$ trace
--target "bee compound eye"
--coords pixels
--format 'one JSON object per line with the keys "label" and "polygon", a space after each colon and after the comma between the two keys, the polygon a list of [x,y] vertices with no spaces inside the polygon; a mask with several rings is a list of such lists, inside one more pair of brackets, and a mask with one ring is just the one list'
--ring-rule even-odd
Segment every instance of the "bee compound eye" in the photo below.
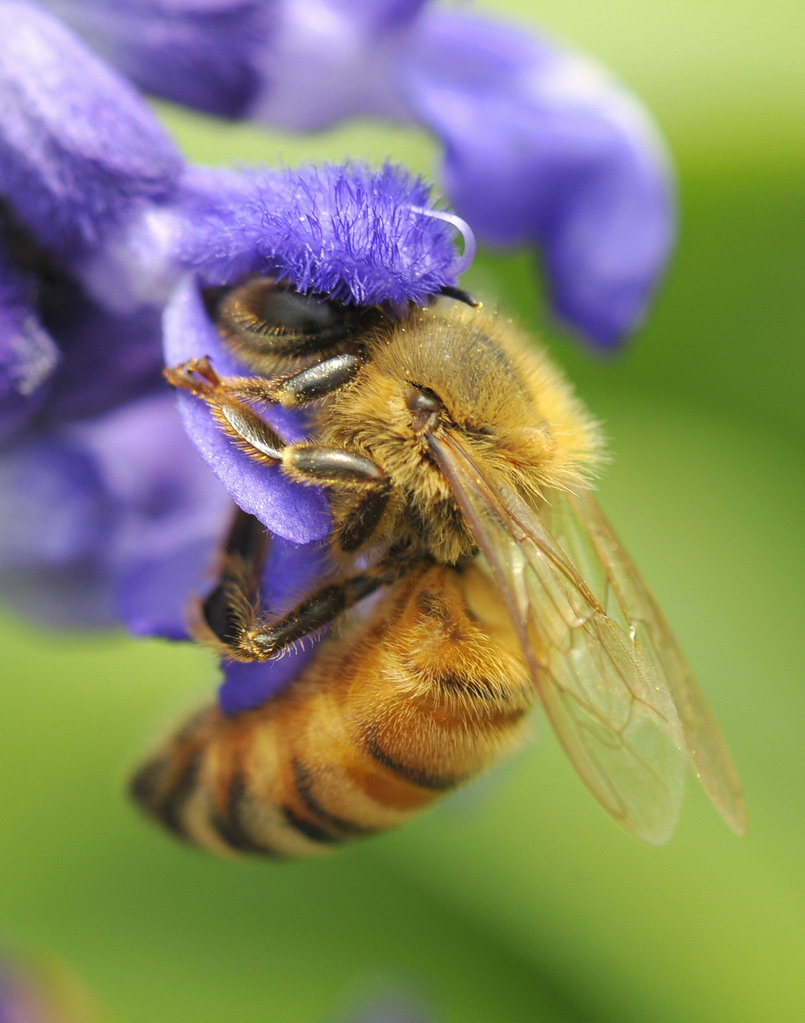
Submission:
{"label": "bee compound eye", "polygon": [[439,413],[443,408],[442,403],[436,394],[428,388],[413,384],[407,397],[407,406],[409,410],[413,412],[430,413]]}
{"label": "bee compound eye", "polygon": [[338,304],[320,296],[302,294],[290,287],[269,278],[255,278],[231,290],[218,301],[217,324],[224,334],[238,344],[255,350],[282,354],[321,350],[344,339],[348,333],[349,321],[347,314]]}

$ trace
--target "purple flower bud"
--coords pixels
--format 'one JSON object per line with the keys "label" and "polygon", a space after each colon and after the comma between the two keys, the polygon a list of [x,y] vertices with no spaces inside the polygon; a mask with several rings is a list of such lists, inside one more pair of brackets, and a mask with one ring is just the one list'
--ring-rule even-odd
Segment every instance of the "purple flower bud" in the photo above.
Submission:
{"label": "purple flower bud", "polygon": [[8,257],[4,247],[0,243],[0,441],[5,441],[31,418],[40,407],[46,395],[47,384],[59,360],[58,348],[39,320],[34,308],[35,277],[20,271]]}
{"label": "purple flower bud", "polygon": [[138,95],[55,20],[32,4],[17,0],[6,0],[0,6],[0,195],[13,196],[16,214],[44,245],[70,255],[97,242],[111,226],[126,218],[138,203],[168,196],[182,165],[180,156]]}
{"label": "purple flower bud", "polygon": [[[248,5],[220,2],[198,13],[190,3],[128,2],[123,9],[157,26],[178,6],[183,42],[182,59],[192,63],[194,74],[182,101],[213,112],[222,112],[210,95],[219,81],[222,53],[228,53],[235,82],[245,66],[249,83],[224,112],[295,130],[320,130],[348,117],[367,116],[425,125],[444,146],[444,175],[451,201],[482,238],[498,245],[534,245],[541,254],[554,313],[601,348],[611,348],[640,324],[673,245],[675,212],[672,179],[666,154],[651,121],[631,96],[588,60],[561,47],[495,21],[417,1],[273,0],[270,31],[241,32],[233,27],[248,19]],[[111,0],[69,1],[59,6],[142,86],[162,95],[178,99],[175,89],[165,86],[163,33],[127,35],[109,11]],[[209,19],[230,9],[232,29],[209,47]]]}
{"label": "purple flower bud", "polygon": [[669,162],[656,130],[636,101],[586,58],[487,19],[452,12],[423,19],[417,38],[404,53],[402,78],[415,115],[436,133],[446,146],[444,173],[449,196],[482,237],[500,245],[535,244],[542,251],[554,312],[603,348],[611,347],[640,323],[674,240],[674,203]]}

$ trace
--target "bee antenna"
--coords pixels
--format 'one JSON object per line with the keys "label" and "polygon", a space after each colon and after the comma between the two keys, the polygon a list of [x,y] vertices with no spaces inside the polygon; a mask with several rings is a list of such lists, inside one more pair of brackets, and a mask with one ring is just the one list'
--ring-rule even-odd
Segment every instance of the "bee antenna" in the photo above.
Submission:
{"label": "bee antenna", "polygon": [[464,303],[473,308],[482,308],[483,302],[478,299],[466,290],[447,285],[439,289],[438,294]]}
{"label": "bee antenna", "polygon": [[477,246],[474,234],[468,223],[458,216],[445,211],[416,206],[410,206],[411,212],[444,221],[456,229],[461,236],[463,243],[463,250],[452,270],[457,277],[467,270],[474,260]]}

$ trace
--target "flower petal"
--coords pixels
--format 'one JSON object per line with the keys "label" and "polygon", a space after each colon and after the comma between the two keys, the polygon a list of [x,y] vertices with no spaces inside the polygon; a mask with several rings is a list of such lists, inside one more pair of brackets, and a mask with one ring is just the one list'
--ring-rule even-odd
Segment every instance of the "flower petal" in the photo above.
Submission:
{"label": "flower petal", "polygon": [[42,319],[58,342],[63,358],[52,378],[47,404],[41,416],[45,423],[56,423],[69,419],[96,417],[124,402],[147,393],[166,389],[162,376],[161,311],[153,307],[142,307],[122,315],[116,315],[99,306],[70,280],[53,281],[42,303]]}
{"label": "flower petal", "polygon": [[[181,416],[188,434],[206,461],[242,509],[258,518],[270,531],[297,543],[305,543],[323,538],[328,532],[330,523],[326,500],[320,491],[292,482],[277,467],[258,464],[235,446],[224,434],[205,404],[197,398],[180,392],[178,396]],[[210,356],[216,369],[223,375],[242,375],[242,369],[234,363],[222,347],[220,337],[210,321],[193,279],[186,278],[177,288],[167,307],[164,323],[165,357],[167,365],[175,365],[194,358]],[[292,412],[273,405],[264,412],[266,420],[287,441],[292,442],[304,437],[301,428]]]}
{"label": "flower petal", "polygon": [[425,0],[238,0],[51,0],[50,5],[114,66],[145,90],[182,104],[227,117],[251,117],[302,130],[317,130],[373,104],[377,112],[388,115],[396,105],[395,90],[384,61],[396,34],[416,18]]}
{"label": "flower petal", "polygon": [[163,393],[133,401],[100,418],[70,427],[70,435],[94,461],[110,502],[121,511],[117,528],[105,538],[103,552],[115,593],[110,603],[129,630],[137,635],[157,635],[173,639],[187,639],[191,599],[207,589],[233,506],[224,489],[202,462],[183,430],[174,398],[165,385]]}
{"label": "flower petal", "polygon": [[121,511],[111,499],[94,458],[72,439],[52,434],[20,445],[5,454],[0,463],[0,590],[4,599],[18,612],[59,627],[91,627],[115,625],[110,556],[121,521]]}
{"label": "flower petal", "polygon": [[205,584],[209,585],[210,572],[219,538],[214,536],[212,530],[213,523],[205,524],[200,536],[190,536],[184,523],[175,520],[167,531],[149,530],[145,538],[147,543],[137,557],[133,557],[117,577],[115,606],[121,620],[129,632],[136,636],[153,636],[173,640],[190,639],[189,629],[192,625],[191,612],[193,597],[199,595]]}
{"label": "flower petal", "polygon": [[337,300],[362,304],[419,302],[446,286],[454,286],[466,263],[455,251],[456,235],[472,236],[456,217],[459,227],[435,216],[427,184],[399,167],[387,165],[378,170],[360,164],[308,166],[277,172],[251,172],[206,171],[188,175],[185,191],[184,219],[188,226],[180,258],[206,286],[230,284],[251,273],[272,274],[292,282],[299,290],[323,293]]}
{"label": "flower petal", "polygon": [[555,312],[606,348],[639,323],[672,244],[674,204],[667,161],[653,126],[637,103],[587,60],[490,20],[459,13],[437,13],[421,19],[417,36],[405,53],[402,75],[415,116],[429,126],[446,146],[445,174],[451,199],[482,237],[499,244],[536,243],[543,251]]}
{"label": "flower petal", "polygon": [[5,0],[0,6],[0,192],[42,243],[74,256],[75,250],[95,243],[110,225],[125,218],[142,199],[161,199],[170,192],[183,164],[180,156],[147,107],[130,85],[113,73],[58,22],[25,0]]}
{"label": "flower petal", "polygon": [[62,437],[48,436],[16,447],[0,461],[0,516],[2,540],[0,547],[0,566],[10,569],[41,565],[45,567],[69,567],[95,554],[103,555],[107,548],[105,543],[118,517],[94,459],[78,444]]}
{"label": "flower petal", "polygon": [[222,710],[227,716],[261,706],[292,684],[310,661],[314,652],[312,647],[296,648],[279,659],[263,663],[247,663],[235,662],[226,664],[224,668],[224,680],[219,688],[218,699]]}
{"label": "flower petal", "polygon": [[262,86],[246,114],[253,119],[298,131],[321,131],[348,116],[369,114],[390,118],[404,115],[393,71],[393,61],[409,24],[413,23],[425,0],[359,0],[285,0],[281,7],[275,35],[260,62]]}

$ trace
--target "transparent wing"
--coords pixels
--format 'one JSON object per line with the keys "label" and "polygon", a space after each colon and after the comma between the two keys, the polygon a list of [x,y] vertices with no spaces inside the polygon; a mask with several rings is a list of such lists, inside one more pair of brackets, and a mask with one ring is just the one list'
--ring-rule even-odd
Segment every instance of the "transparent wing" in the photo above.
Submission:
{"label": "transparent wing", "polygon": [[682,730],[670,692],[630,631],[608,613],[536,513],[513,490],[492,488],[456,437],[429,437],[430,446],[471,528],[518,633],[528,667],[551,724],[578,773],[607,811],[635,836],[656,845],[668,840],[676,824],[683,795],[685,758]]}
{"label": "transparent wing", "polygon": [[632,634],[647,660],[654,665],[659,679],[667,686],[680,719],[691,764],[708,797],[729,826],[739,835],[746,832],[746,813],[737,773],[725,742],[683,655],[660,610],[592,495],[585,493],[579,495],[560,494],[552,501],[545,515],[554,536],[596,594],[607,615]]}

